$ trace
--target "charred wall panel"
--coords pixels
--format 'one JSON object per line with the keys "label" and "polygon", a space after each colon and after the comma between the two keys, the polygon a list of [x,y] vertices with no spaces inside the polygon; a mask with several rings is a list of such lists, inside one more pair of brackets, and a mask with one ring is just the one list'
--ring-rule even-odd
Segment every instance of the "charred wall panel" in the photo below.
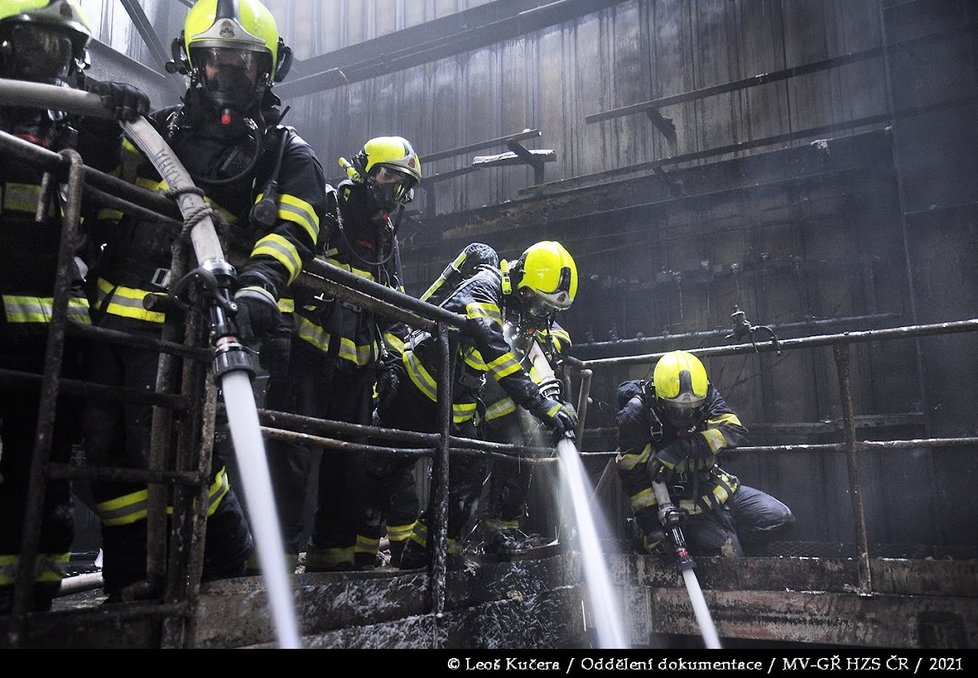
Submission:
{"label": "charred wall panel", "polygon": [[[293,96],[289,121],[316,146],[329,176],[337,176],[335,158],[353,153],[370,135],[396,133],[409,137],[423,155],[534,128],[542,131],[527,147],[555,149],[541,186],[525,166],[485,169],[425,186],[401,230],[408,291],[419,294],[463,245],[479,239],[511,258],[537,239],[558,238],[575,254],[583,277],[579,297],[565,321],[583,358],[627,353],[609,338],[659,337],[648,351],[721,344],[735,303],[756,323],[786,326],[782,338],[827,331],[972,318],[978,289],[975,265],[978,126],[975,122],[975,8],[964,0],[943,3],[864,0],[747,1],[633,0],[576,10],[574,16],[467,49],[462,25],[437,24],[458,33],[451,56],[435,55],[424,65],[377,66],[378,75]],[[978,352],[973,334],[864,344],[852,349],[853,393],[861,438],[974,434]],[[860,459],[872,540],[973,543],[978,507],[966,499],[974,450],[927,450],[868,453]],[[709,367],[760,443],[831,442],[841,440],[839,384],[830,348],[709,360]],[[319,6],[277,0],[269,4],[300,59],[295,76],[310,75],[320,50],[350,48],[348,70],[399,51],[403,41],[421,49],[425,22],[460,19],[476,7],[487,22],[514,18],[529,2],[342,2]],[[827,540],[852,539],[846,468],[841,454],[793,454],[735,459],[745,480],[792,500],[805,537]],[[688,93],[878,47],[884,41],[895,47],[846,63],[703,96]],[[595,375],[593,425],[613,427],[617,380],[647,373],[637,367]],[[589,124],[584,117],[656,98],[689,95],[659,108],[660,120],[640,111]],[[426,176],[468,167],[471,153],[425,165]],[[164,40],[179,31],[180,17],[169,16]],[[451,34],[423,37],[452,45]],[[595,449],[614,445],[605,435]]]}

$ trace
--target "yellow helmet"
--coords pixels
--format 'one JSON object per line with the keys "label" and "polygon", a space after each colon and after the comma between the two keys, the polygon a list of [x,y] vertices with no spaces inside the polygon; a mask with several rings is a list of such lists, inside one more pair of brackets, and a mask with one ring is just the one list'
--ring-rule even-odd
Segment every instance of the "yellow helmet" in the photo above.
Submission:
{"label": "yellow helmet", "polygon": [[571,255],[558,241],[542,241],[532,245],[524,251],[511,271],[524,306],[529,313],[538,317],[550,317],[558,311],[567,310],[571,305],[576,295],[578,284],[578,274],[576,265]]}
{"label": "yellow helmet", "polygon": [[684,428],[694,424],[696,416],[706,399],[709,383],[706,369],[697,357],[687,351],[677,350],[663,355],[656,364],[653,373],[653,383],[656,402],[660,410],[672,424]]}
{"label": "yellow helmet", "polygon": [[63,80],[69,75],[86,68],[86,48],[92,33],[79,5],[73,0],[0,0],[0,76],[42,82]]}
{"label": "yellow helmet", "polygon": [[173,63],[167,69],[191,75],[195,82],[202,83],[208,96],[220,105],[245,105],[260,99],[265,89],[282,80],[291,65],[292,53],[279,34],[276,22],[270,11],[258,0],[199,0],[188,12],[183,31],[173,44]]}
{"label": "yellow helmet", "polygon": [[369,139],[353,159],[352,164],[344,158],[339,158],[339,164],[344,167],[352,180],[358,183],[365,183],[378,207],[388,212],[411,199],[413,190],[422,180],[421,161],[409,140],[399,136],[384,136]]}

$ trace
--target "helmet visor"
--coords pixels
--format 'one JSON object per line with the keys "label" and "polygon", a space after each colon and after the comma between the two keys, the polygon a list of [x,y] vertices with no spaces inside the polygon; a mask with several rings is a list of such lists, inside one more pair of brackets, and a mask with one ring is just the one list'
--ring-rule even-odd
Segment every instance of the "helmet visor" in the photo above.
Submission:
{"label": "helmet visor", "polygon": [[528,288],[521,288],[521,297],[523,301],[523,305],[530,317],[545,321],[552,321],[560,309],[554,305],[545,295],[542,295]]}
{"label": "helmet visor", "polygon": [[17,24],[4,33],[3,40],[9,47],[3,51],[10,53],[3,60],[2,76],[11,78],[42,82],[65,79],[71,70],[75,58],[72,38],[65,31],[49,26],[38,24]]}
{"label": "helmet visor", "polygon": [[196,47],[192,49],[191,61],[199,72],[206,94],[215,102],[223,106],[244,109],[255,103],[268,80],[271,64],[271,56],[266,52],[243,49],[219,47]]}
{"label": "helmet visor", "polygon": [[699,399],[689,402],[684,402],[660,400],[665,417],[674,427],[681,429],[687,429],[694,425],[700,415],[703,403],[703,399]]}
{"label": "helmet visor", "polygon": [[415,182],[413,178],[404,173],[385,166],[379,166],[372,169],[367,183],[372,200],[379,209],[388,212],[393,211],[398,205],[409,201],[413,194],[412,189]]}

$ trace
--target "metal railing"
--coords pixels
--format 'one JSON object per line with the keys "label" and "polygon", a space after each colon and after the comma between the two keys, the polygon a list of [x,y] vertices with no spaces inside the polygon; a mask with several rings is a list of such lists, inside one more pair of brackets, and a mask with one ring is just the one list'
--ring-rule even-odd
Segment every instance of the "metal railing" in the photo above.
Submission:
{"label": "metal railing", "polygon": [[[842,417],[843,441],[835,443],[800,445],[743,446],[736,449],[737,453],[787,452],[808,451],[836,451],[845,453],[849,485],[849,492],[855,528],[855,542],[858,552],[858,573],[857,592],[869,594],[873,589],[862,487],[857,462],[857,453],[865,450],[928,447],[952,447],[978,445],[978,436],[892,440],[856,440],[856,428],[850,370],[850,345],[875,341],[904,339],[978,331],[978,318],[961,321],[812,336],[778,340],[774,338],[746,344],[686,349],[699,357],[714,357],[826,347],[832,347],[838,378]],[[666,352],[582,361],[583,366],[591,370],[626,365],[652,365]],[[610,455],[614,452],[599,452],[594,455]]]}

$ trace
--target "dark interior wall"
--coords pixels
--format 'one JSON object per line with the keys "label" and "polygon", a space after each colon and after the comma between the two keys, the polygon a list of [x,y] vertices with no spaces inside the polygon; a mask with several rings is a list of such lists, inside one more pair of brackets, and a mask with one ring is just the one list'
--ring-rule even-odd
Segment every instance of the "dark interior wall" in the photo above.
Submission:
{"label": "dark interior wall", "polygon": [[[595,11],[500,42],[288,99],[290,121],[317,149],[330,176],[338,176],[337,156],[349,156],[370,136],[395,133],[409,137],[423,155],[535,128],[542,134],[525,145],[556,151],[539,187],[528,167],[489,168],[438,183],[437,174],[466,167],[474,155],[498,153],[502,147],[425,164],[426,183],[401,229],[408,292],[420,293],[464,244],[483,240],[511,258],[537,239],[564,241],[577,260],[582,279],[579,298],[562,323],[572,331],[581,359],[725,344],[734,303],[756,324],[774,325],[783,338],[972,318],[978,297],[976,214],[975,5],[965,0],[935,3],[886,0],[635,0],[601,4]],[[853,396],[862,439],[889,439],[976,434],[978,356],[973,333],[860,344],[852,347]],[[978,506],[968,500],[975,449],[923,447],[863,454],[859,461],[871,541],[977,544]],[[841,441],[839,385],[831,348],[708,359],[711,375],[751,429],[756,445]],[[396,53],[401,31],[478,6],[516,4],[394,1],[315,3],[271,1],[285,36],[302,58],[381,37],[376,54]],[[848,476],[843,455],[792,452],[737,456],[729,462],[745,481],[776,493],[797,509],[801,538],[851,541],[853,528]],[[586,116],[654,99],[678,95],[931,34],[938,36],[843,65],[662,105],[660,126],[642,111],[588,124]],[[596,370],[589,423],[599,430],[613,426],[616,382],[648,371],[637,367]],[[584,439],[591,450],[611,450],[614,436],[597,430]]]}

